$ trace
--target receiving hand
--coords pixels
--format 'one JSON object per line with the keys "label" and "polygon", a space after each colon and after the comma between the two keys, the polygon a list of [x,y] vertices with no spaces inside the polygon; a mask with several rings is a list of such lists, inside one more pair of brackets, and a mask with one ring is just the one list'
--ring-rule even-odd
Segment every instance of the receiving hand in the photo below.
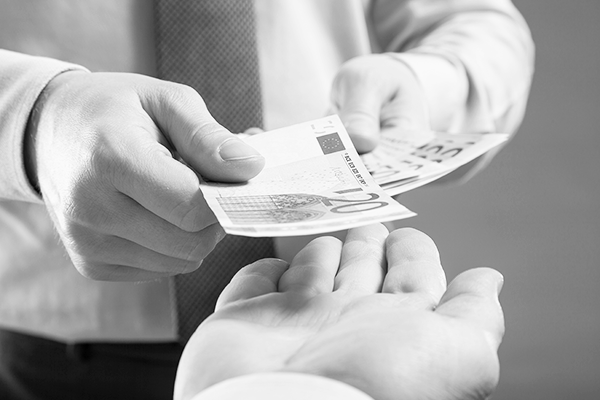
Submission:
{"label": "receiving hand", "polygon": [[189,87],[134,74],[67,72],[53,78],[38,101],[29,129],[33,139],[27,149],[30,165],[28,171],[33,184],[38,183],[44,201],[59,234],[76,268],[87,277],[103,280],[148,280],[195,270],[224,234],[200,192],[197,172],[211,180],[231,182],[245,181],[257,174],[264,166],[264,158],[213,120],[199,94]]}
{"label": "receiving hand", "polygon": [[424,233],[411,229],[400,229],[389,234],[381,224],[350,230],[344,243],[332,237],[321,237],[311,242],[297,255],[289,266],[281,260],[261,260],[242,269],[222,293],[215,313],[200,326],[185,348],[179,367],[175,390],[176,400],[189,400],[197,393],[221,381],[241,375],[265,372],[292,372],[318,375],[345,382],[378,400],[407,399],[483,399],[491,393],[497,384],[499,370],[497,352],[504,330],[503,315],[497,298],[503,279],[498,272],[485,268],[469,270],[456,277],[448,287],[435,244]]}
{"label": "receiving hand", "polygon": [[334,81],[331,94],[334,110],[338,113],[359,153],[369,152],[377,146],[381,132],[390,131],[400,135],[403,130],[429,130],[429,115],[426,100],[422,89],[414,74],[406,64],[385,54],[374,54],[351,59],[342,66]]}

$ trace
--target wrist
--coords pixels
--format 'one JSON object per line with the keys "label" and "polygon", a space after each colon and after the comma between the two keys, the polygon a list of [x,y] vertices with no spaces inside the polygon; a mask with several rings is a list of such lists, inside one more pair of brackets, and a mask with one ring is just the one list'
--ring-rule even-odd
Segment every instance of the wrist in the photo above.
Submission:
{"label": "wrist", "polygon": [[66,75],[84,72],[80,71],[69,70],[58,74],[52,79],[48,83],[44,88],[36,100],[28,119],[25,131],[23,146],[23,160],[26,176],[30,184],[40,196],[41,194],[38,172],[37,152],[37,145],[41,118],[49,99],[56,89],[56,87],[62,85]]}

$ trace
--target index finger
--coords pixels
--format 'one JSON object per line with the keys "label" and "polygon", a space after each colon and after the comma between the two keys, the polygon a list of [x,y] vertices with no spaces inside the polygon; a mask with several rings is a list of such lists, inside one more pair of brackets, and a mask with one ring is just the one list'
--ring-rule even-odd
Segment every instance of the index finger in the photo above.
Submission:
{"label": "index finger", "polygon": [[190,232],[197,232],[216,222],[216,218],[205,201],[201,191],[199,178],[194,171],[184,164],[173,158],[167,148],[140,132],[130,132],[124,139],[122,154],[117,154],[111,164],[114,187],[120,192],[128,196],[147,210],[180,229]]}
{"label": "index finger", "polygon": [[403,228],[392,232],[389,236],[386,243],[387,247],[388,271],[383,284],[383,293],[389,293],[402,294],[413,301],[419,306],[434,309],[446,288],[446,278],[435,243],[425,234],[415,229],[409,228]]}

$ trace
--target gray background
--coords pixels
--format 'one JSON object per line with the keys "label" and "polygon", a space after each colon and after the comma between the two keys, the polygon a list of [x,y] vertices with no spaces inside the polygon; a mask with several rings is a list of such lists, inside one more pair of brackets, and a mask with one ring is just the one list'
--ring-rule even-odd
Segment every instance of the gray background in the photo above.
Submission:
{"label": "gray background", "polygon": [[489,167],[469,182],[459,187],[423,189],[405,196],[401,202],[419,213],[418,217],[402,222],[426,231],[438,244],[449,279],[464,269],[477,266],[493,266],[505,275],[505,283],[501,298],[506,317],[507,333],[500,349],[501,379],[494,400],[600,399],[600,223],[600,0],[513,0],[530,25],[537,46],[536,74],[525,120],[516,138],[503,149]]}

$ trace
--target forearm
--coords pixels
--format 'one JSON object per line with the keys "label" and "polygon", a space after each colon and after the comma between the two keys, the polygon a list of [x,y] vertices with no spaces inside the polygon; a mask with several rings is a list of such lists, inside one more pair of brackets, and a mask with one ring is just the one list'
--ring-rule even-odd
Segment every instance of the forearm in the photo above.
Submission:
{"label": "forearm", "polygon": [[5,50],[0,50],[0,199],[6,199],[35,202],[40,202],[38,194],[31,185],[27,176],[25,166],[25,134],[33,108],[40,94],[51,79],[55,76],[65,71],[84,68],[79,66],[46,58],[29,56]]}
{"label": "forearm", "polygon": [[[532,78],[534,48],[530,33],[524,21],[509,0],[436,0],[422,1],[412,0],[394,13],[384,7],[374,8],[375,23],[379,18],[382,22],[377,33],[382,45],[381,51],[390,52],[393,57],[409,65],[419,80],[426,94],[433,129],[444,131],[490,131],[514,133],[522,119]],[[393,30],[396,24],[404,24],[402,29]]]}

